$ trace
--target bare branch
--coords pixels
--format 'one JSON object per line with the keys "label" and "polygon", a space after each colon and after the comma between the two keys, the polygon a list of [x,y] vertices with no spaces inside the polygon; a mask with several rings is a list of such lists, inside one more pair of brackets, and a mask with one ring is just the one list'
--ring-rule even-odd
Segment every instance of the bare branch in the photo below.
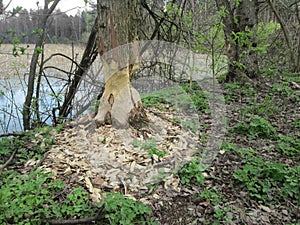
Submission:
{"label": "bare branch", "polygon": [[90,224],[94,221],[99,221],[103,217],[102,213],[105,207],[105,205],[102,205],[95,216],[79,219],[61,220],[51,220],[45,219],[41,222],[44,224],[59,225],[67,225],[84,224]]}
{"label": "bare branch", "polygon": [[6,167],[10,164],[14,157],[18,149],[15,149],[13,153],[12,153],[10,157],[5,163],[5,165],[4,163],[0,169],[0,175]]}

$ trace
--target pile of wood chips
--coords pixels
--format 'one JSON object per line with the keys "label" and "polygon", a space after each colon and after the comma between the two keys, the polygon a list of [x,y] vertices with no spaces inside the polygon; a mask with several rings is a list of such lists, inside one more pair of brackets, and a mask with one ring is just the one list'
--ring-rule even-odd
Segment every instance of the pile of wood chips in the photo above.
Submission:
{"label": "pile of wood chips", "polygon": [[[166,113],[154,108],[149,108],[146,112],[149,122],[147,126],[138,130],[131,128],[118,130],[109,125],[104,126],[97,128],[92,120],[84,124],[77,123],[77,127],[67,128],[62,132],[57,134],[55,138],[55,144],[50,151],[47,157],[40,168],[54,174],[54,179],[63,179],[66,185],[78,185],[83,186],[89,191],[91,198],[94,202],[99,202],[105,192],[110,191],[120,192],[134,199],[138,199],[147,204],[147,199],[153,198],[153,187],[158,185],[162,189],[169,189],[180,192],[179,183],[179,178],[174,176],[174,172],[180,168],[185,162],[190,161],[192,156],[199,151],[198,146],[199,134],[183,129],[181,125],[174,123],[174,119],[180,117],[175,111]],[[165,152],[165,156],[152,155],[140,145],[135,143],[144,143],[154,139],[156,151]]]}

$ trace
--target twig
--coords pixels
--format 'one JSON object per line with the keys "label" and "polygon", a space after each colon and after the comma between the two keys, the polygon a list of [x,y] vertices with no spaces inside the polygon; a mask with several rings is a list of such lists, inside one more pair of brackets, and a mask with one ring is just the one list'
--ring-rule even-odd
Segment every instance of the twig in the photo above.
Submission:
{"label": "twig", "polygon": [[12,153],[10,157],[0,169],[0,175],[3,171],[9,164],[13,159],[18,149],[15,149],[13,153]]}
{"label": "twig", "polygon": [[44,161],[48,156],[50,152],[48,150],[39,161],[34,167],[32,170],[33,171],[37,169],[37,168],[41,166]]}
{"label": "twig", "polygon": [[95,216],[79,219],[61,220],[50,220],[46,219],[42,220],[42,224],[60,225],[67,225],[84,224],[89,224],[94,221],[100,220],[103,217],[102,212],[105,207],[105,205],[102,205]]}
{"label": "twig", "polygon": [[17,137],[21,137],[25,136],[25,134],[19,133],[6,133],[4,134],[0,134],[0,138],[4,137],[8,137],[12,136]]}

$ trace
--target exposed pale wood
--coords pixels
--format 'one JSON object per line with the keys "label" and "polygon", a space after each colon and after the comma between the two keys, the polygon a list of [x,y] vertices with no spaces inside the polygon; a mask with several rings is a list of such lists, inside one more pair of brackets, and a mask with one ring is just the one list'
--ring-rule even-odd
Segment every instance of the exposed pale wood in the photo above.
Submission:
{"label": "exposed pale wood", "polygon": [[[131,51],[126,57],[122,52],[118,51],[117,47],[138,40],[139,27],[138,26],[140,18],[139,12],[140,2],[136,0],[126,0],[100,1],[98,0],[99,26],[99,53],[102,57],[104,66],[105,88],[104,92],[100,100],[99,107],[95,120],[97,126],[101,126],[105,124],[111,124],[118,128],[125,128],[129,127],[129,123],[133,118],[137,118],[138,114],[142,112],[142,107],[140,95],[130,84],[130,78],[134,71],[138,68],[138,64],[132,65],[130,62],[132,58],[137,59],[139,52],[138,45],[133,45],[131,49],[127,49]],[[105,58],[105,53],[111,50],[114,49],[113,53],[109,59]],[[123,62],[127,62],[127,65],[121,65]]]}
{"label": "exposed pale wood", "polygon": [[95,123],[99,126],[106,124],[111,124],[119,128],[125,128],[129,127],[129,116],[136,116],[131,114],[133,111],[138,113],[138,109],[141,105],[141,99],[139,93],[131,86],[130,81],[130,67],[126,67],[112,75],[106,81],[105,90],[100,101],[98,112],[95,118]]}

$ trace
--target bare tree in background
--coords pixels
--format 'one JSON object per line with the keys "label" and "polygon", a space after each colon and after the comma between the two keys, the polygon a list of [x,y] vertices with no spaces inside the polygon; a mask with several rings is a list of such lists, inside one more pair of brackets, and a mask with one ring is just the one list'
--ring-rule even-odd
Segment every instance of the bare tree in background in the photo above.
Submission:
{"label": "bare tree in background", "polygon": [[[227,54],[229,59],[229,70],[226,79],[228,81],[232,81],[236,79],[238,74],[242,74],[242,73],[251,78],[256,77],[258,70],[258,62],[254,53],[250,49],[256,45],[255,40],[251,40],[251,36],[250,34],[252,30],[258,22],[258,0],[240,0],[236,1],[224,0],[216,0],[216,4],[219,11],[224,11],[224,18],[223,16],[225,38],[227,50]],[[250,47],[248,43],[252,43]]]}
{"label": "bare tree in background", "polygon": [[0,14],[3,14],[4,9],[3,0],[0,0]]}
{"label": "bare tree in background", "polygon": [[300,1],[286,2],[282,1],[275,3],[275,1],[268,0],[267,2],[274,16],[280,25],[283,34],[283,38],[285,42],[287,49],[287,56],[286,58],[288,63],[286,63],[289,67],[292,72],[299,72],[300,70],[300,12]]}
{"label": "bare tree in background", "polygon": [[49,4],[49,0],[45,0],[44,3],[44,8],[42,17],[39,24],[38,28],[41,29],[41,33],[37,39],[33,54],[31,59],[30,68],[28,79],[27,90],[25,101],[23,108],[23,122],[24,130],[27,130],[32,128],[31,119],[31,108],[33,100],[34,88],[34,84],[35,82],[37,65],[40,53],[41,53],[42,47],[45,40],[46,33],[47,27],[47,22],[49,17],[52,13],[59,2],[61,0],[56,0],[52,2],[50,8],[48,8]]}

